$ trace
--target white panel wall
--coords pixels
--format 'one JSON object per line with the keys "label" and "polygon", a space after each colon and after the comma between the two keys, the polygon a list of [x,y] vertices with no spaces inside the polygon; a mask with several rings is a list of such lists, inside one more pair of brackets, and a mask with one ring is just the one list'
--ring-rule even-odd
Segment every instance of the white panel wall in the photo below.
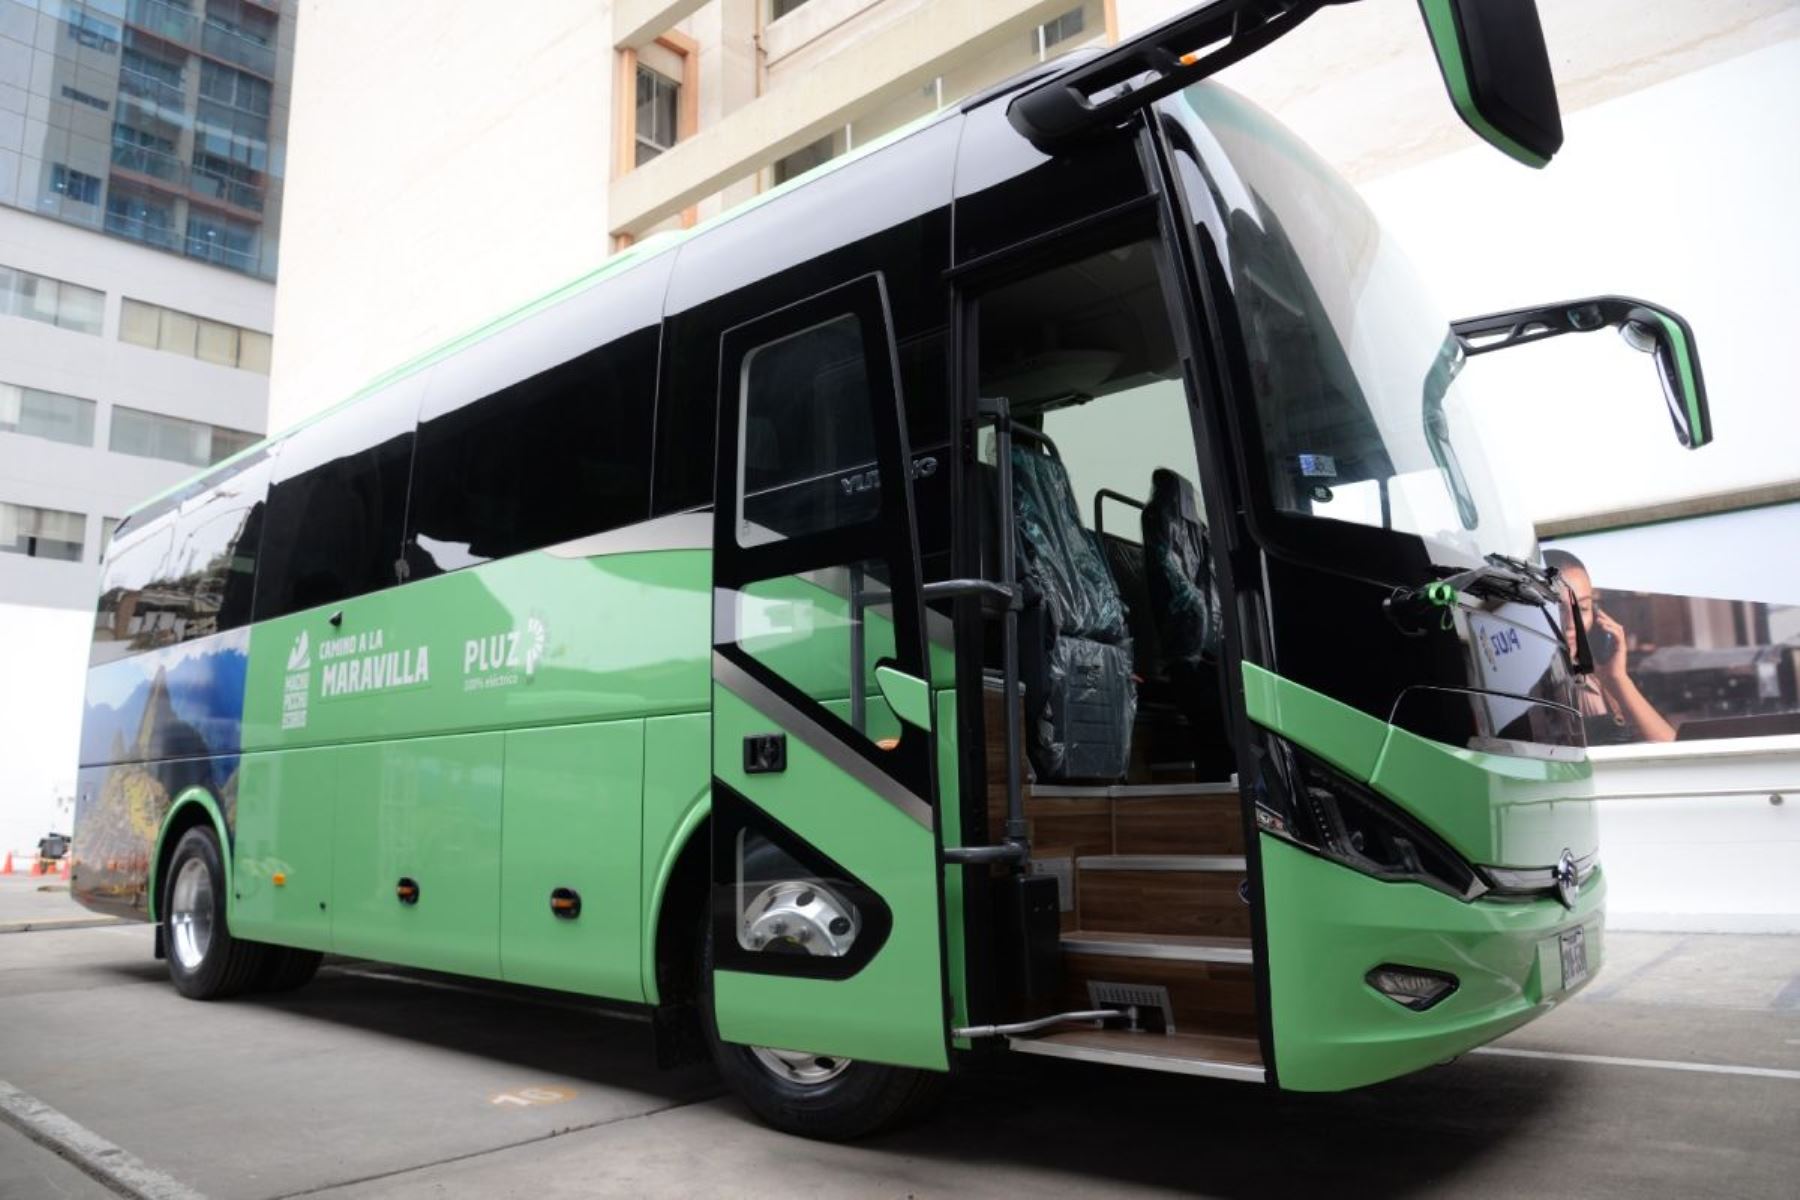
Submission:
{"label": "white panel wall", "polygon": [[611,5],[603,0],[537,0],[515,7],[484,0],[433,0],[428,4],[315,3],[301,10],[290,125],[273,385],[273,428],[279,429],[346,396],[384,370],[584,273],[609,255],[607,205],[614,63]]}

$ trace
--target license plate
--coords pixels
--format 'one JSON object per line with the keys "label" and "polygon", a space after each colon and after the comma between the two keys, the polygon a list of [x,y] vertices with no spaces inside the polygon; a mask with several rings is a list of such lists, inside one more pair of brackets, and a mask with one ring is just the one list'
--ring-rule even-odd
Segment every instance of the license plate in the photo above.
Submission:
{"label": "license plate", "polygon": [[1568,990],[1585,981],[1589,972],[1584,928],[1578,927],[1560,934],[1559,941],[1563,989]]}

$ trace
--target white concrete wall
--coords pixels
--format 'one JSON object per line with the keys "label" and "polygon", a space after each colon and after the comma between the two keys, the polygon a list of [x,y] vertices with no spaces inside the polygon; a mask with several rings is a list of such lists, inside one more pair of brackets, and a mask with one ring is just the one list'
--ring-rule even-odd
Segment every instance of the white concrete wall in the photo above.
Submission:
{"label": "white concrete wall", "polygon": [[305,0],[300,11],[283,222],[272,405],[275,429],[336,402],[384,370],[590,270],[610,253],[607,218],[613,76],[612,5],[604,0],[537,0],[518,8],[480,0],[434,0],[429,4],[371,4]]}
{"label": "white concrete wall", "polygon": [[1800,736],[1709,743],[1600,748],[1593,751],[1600,794],[1601,851],[1610,886],[1608,924],[1616,928],[1720,932],[1800,932]]}

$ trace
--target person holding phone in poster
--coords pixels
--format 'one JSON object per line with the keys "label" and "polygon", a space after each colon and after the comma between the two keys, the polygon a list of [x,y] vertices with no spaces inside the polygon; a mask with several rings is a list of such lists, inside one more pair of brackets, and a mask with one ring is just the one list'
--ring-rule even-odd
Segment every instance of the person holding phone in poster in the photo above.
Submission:
{"label": "person holding phone in poster", "polygon": [[[1546,565],[1555,568],[1572,592],[1576,617],[1586,629],[1594,669],[1591,674],[1579,677],[1578,696],[1590,745],[1675,741],[1676,730],[1641,693],[1628,674],[1628,644],[1625,629],[1601,608],[1589,572],[1580,559],[1565,551],[1550,549],[1542,552]],[[1572,624],[1565,632],[1573,654],[1576,635]]]}

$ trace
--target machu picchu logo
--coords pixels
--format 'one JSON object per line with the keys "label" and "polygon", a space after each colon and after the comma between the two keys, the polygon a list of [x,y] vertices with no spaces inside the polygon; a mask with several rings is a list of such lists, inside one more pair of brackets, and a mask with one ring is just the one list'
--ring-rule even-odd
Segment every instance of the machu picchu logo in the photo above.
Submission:
{"label": "machu picchu logo", "polygon": [[291,672],[306,670],[310,667],[310,646],[308,632],[303,629],[296,638],[290,650],[287,661],[287,670]]}

